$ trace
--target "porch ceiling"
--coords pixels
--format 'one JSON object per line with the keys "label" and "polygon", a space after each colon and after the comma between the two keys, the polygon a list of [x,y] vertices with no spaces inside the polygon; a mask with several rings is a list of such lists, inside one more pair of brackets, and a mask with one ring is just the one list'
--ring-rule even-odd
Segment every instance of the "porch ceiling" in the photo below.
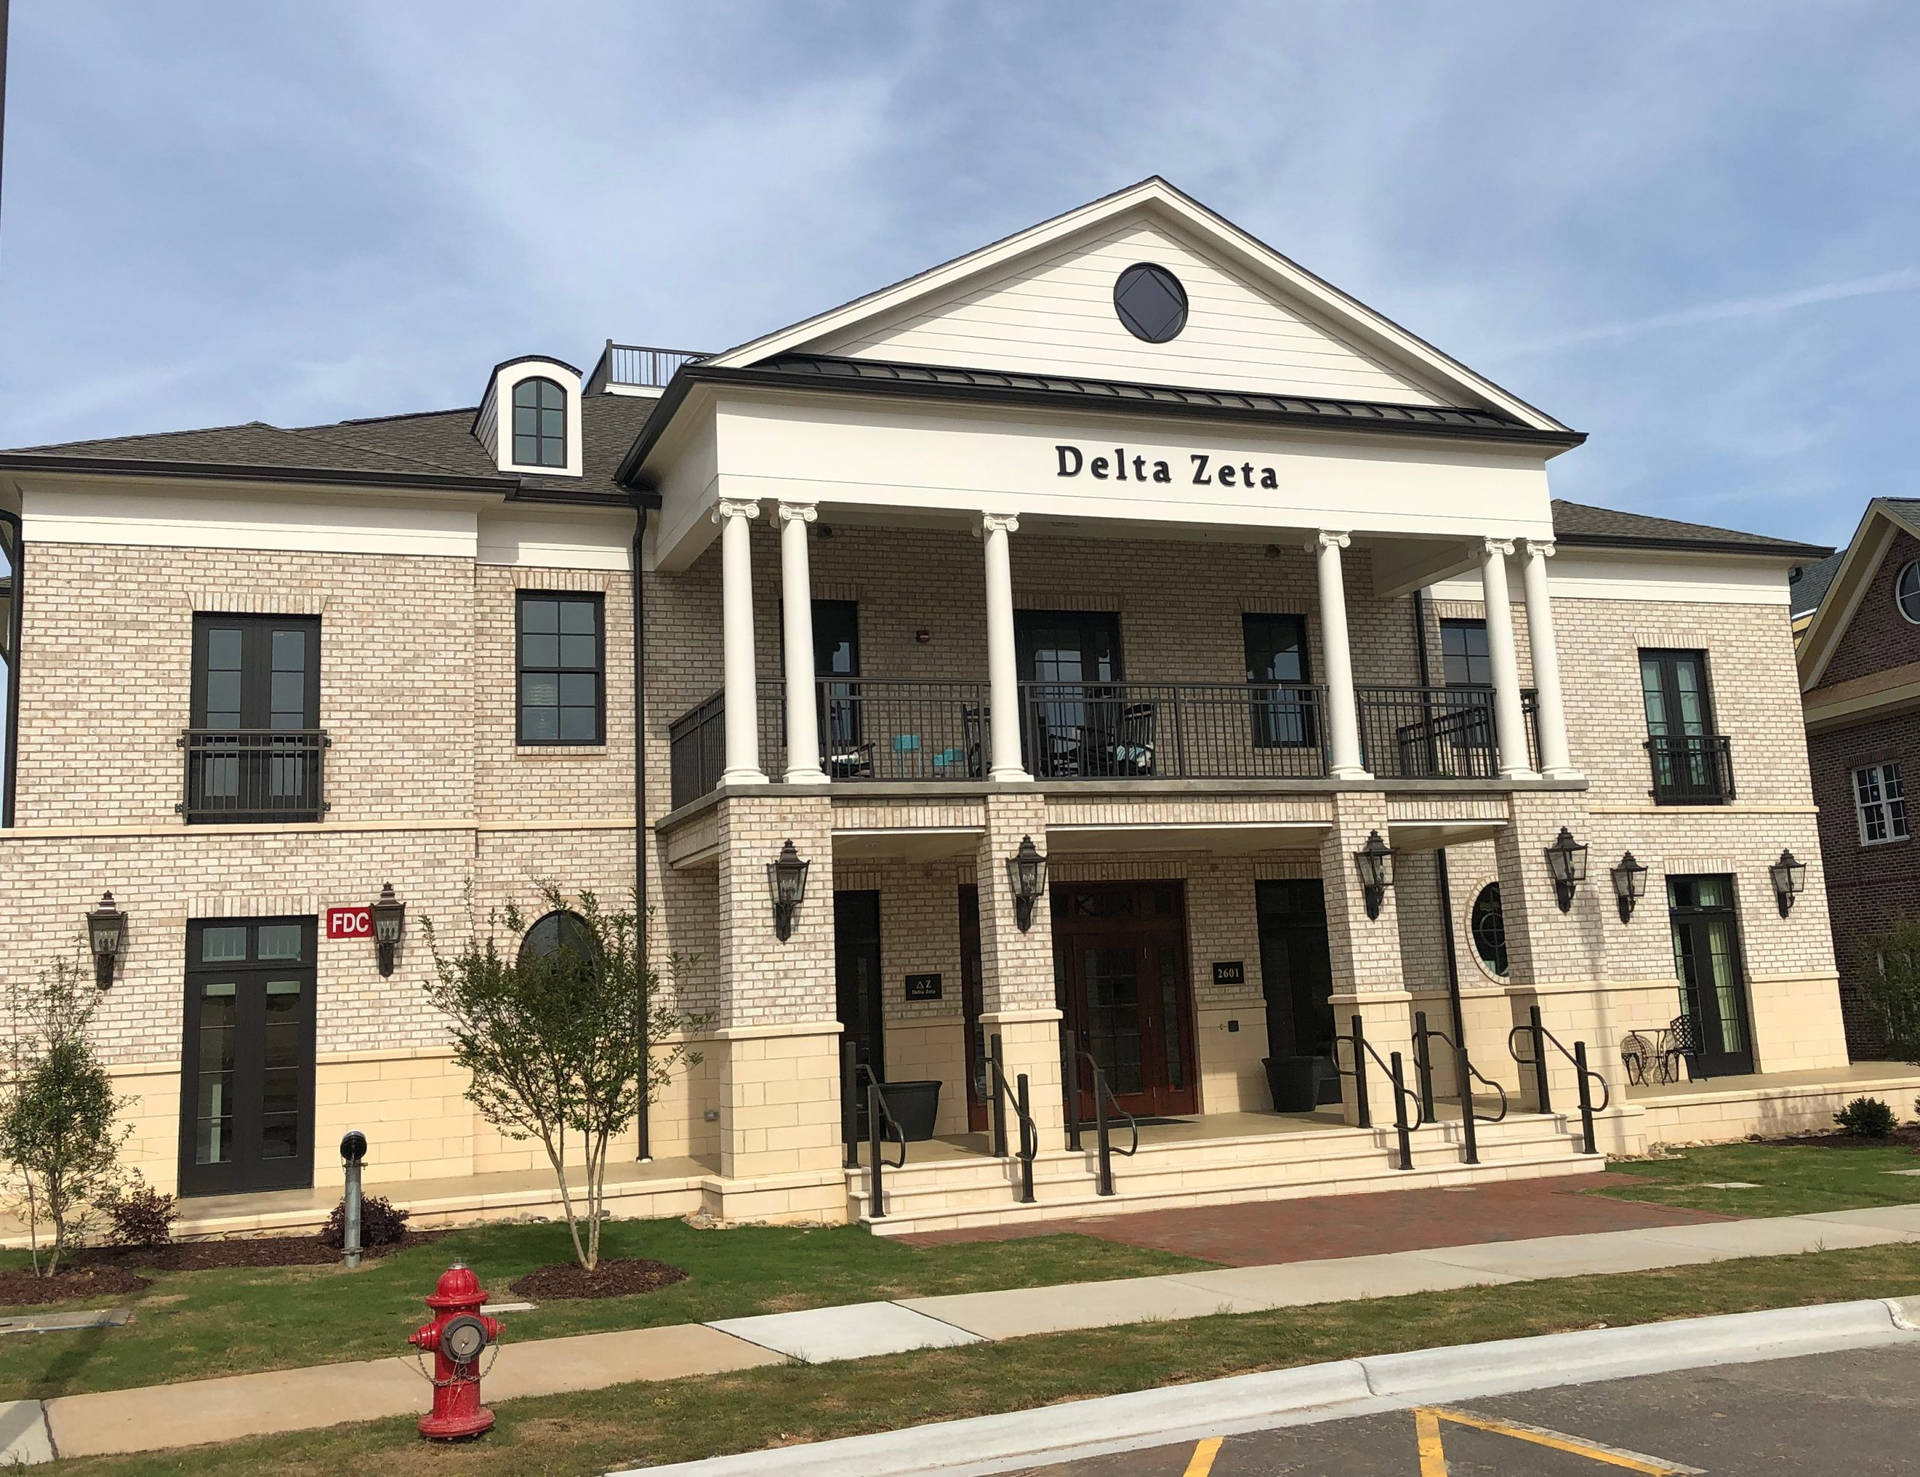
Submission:
{"label": "porch ceiling", "polygon": [[941,827],[864,828],[857,830],[836,830],[833,834],[833,853],[836,861],[878,860],[932,861],[975,856],[985,835],[985,827],[973,826]]}
{"label": "porch ceiling", "polygon": [[1494,838],[1504,827],[1505,822],[1471,821],[1395,823],[1390,826],[1390,842],[1396,850],[1403,853],[1420,853]]}

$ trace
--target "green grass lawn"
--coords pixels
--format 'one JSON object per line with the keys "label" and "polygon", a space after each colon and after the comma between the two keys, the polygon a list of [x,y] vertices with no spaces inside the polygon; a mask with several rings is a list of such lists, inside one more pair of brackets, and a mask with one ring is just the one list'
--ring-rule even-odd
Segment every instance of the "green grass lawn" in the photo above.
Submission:
{"label": "green grass lawn", "polygon": [[496,1432],[474,1445],[433,1449],[419,1439],[408,1418],[159,1455],[62,1463],[63,1474],[313,1474],[372,1470],[401,1477],[499,1473],[587,1474],[882,1430],[1332,1359],[1586,1328],[1851,1299],[1920,1293],[1920,1246],[1897,1245],[1693,1266],[1641,1274],[1581,1277],[1177,1322],[1157,1322],[831,1364],[773,1366],[730,1374],[503,1403]]}
{"label": "green grass lawn", "polygon": [[[405,1335],[428,1317],[423,1299],[451,1260],[468,1261],[496,1301],[516,1301],[507,1284],[537,1266],[569,1258],[570,1244],[563,1224],[478,1226],[369,1262],[351,1273],[335,1266],[156,1273],[151,1288],[124,1300],[136,1309],[136,1322],[125,1328],[13,1336],[0,1343],[0,1399],[39,1397],[406,1353]],[[919,1248],[872,1236],[861,1227],[695,1229],[676,1219],[608,1222],[603,1229],[602,1258],[646,1256],[687,1270],[688,1280],[645,1296],[551,1303],[508,1319],[514,1340],[695,1321],[862,1301],[1157,1274],[1212,1264],[1076,1234]]]}
{"label": "green grass lawn", "polygon": [[[1920,1177],[1888,1172],[1903,1169],[1920,1169],[1920,1155],[1902,1145],[1850,1145],[1737,1143],[1684,1149],[1667,1158],[1609,1160],[1608,1169],[1636,1177],[1637,1185],[1593,1191],[1619,1198],[1653,1201],[1737,1216],[1772,1216],[1920,1202]],[[1735,1190],[1705,1188],[1710,1182],[1749,1182],[1758,1188]]]}

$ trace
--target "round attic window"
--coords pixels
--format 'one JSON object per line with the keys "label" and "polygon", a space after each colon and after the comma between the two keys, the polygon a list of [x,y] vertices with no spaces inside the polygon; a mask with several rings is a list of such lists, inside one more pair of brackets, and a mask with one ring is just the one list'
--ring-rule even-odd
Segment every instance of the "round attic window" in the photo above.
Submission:
{"label": "round attic window", "polygon": [[1188,301],[1183,285],[1170,271],[1156,264],[1138,263],[1124,270],[1117,279],[1114,289],[1114,305],[1121,322],[1136,337],[1151,343],[1164,343],[1176,337],[1187,323]]}
{"label": "round attic window", "polygon": [[1920,624],[1920,560],[1906,564],[1900,571],[1896,583],[1896,602],[1901,615],[1911,623]]}

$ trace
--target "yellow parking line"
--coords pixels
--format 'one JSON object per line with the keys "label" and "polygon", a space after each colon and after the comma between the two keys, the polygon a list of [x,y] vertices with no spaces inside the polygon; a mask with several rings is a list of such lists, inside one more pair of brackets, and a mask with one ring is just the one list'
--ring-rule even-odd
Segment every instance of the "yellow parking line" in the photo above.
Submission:
{"label": "yellow parking line", "polygon": [[1654,1477],[1698,1477],[1702,1470],[1620,1448],[1610,1447],[1521,1422],[1497,1420],[1446,1407],[1417,1408],[1414,1412],[1421,1464],[1421,1477],[1446,1477],[1446,1465],[1440,1442],[1439,1421],[1444,1420],[1577,1455],[1598,1463]]}
{"label": "yellow parking line", "polygon": [[1205,1438],[1197,1444],[1182,1477],[1209,1477],[1217,1454],[1222,1444],[1223,1437]]}
{"label": "yellow parking line", "polygon": [[1448,1477],[1448,1468],[1443,1448],[1438,1419],[1433,1409],[1417,1408],[1414,1412],[1420,1467],[1420,1477]]}

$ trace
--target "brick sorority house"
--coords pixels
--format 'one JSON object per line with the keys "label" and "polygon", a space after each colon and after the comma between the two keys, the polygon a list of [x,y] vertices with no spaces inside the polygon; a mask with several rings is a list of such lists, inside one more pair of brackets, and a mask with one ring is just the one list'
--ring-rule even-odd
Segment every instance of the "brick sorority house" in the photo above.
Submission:
{"label": "brick sorority house", "polygon": [[[1847,1060],[1789,625],[1787,570],[1824,549],[1549,499],[1548,463],[1584,438],[1154,178],[754,342],[705,357],[609,344],[589,375],[547,356],[513,357],[487,374],[477,407],[284,430],[258,423],[0,453],[18,654],[12,814],[0,836],[0,957],[15,976],[79,948],[92,913],[121,947],[101,963],[103,1048],[137,1107],[136,1163],[232,1226],[330,1203],[334,1138],[364,1129],[373,1185],[448,1216],[537,1203],[536,1154],[476,1118],[420,983],[431,967],[421,923],[458,936],[542,881],[645,902],[657,951],[690,957],[672,987],[702,1025],[702,1058],[654,1103],[617,1176],[621,1212],[876,1221],[894,1229],[1587,1170],[1580,1097],[1601,1152],[1818,1122],[1871,1071]],[[855,1142],[874,1134],[889,1159],[880,1205]]]}

